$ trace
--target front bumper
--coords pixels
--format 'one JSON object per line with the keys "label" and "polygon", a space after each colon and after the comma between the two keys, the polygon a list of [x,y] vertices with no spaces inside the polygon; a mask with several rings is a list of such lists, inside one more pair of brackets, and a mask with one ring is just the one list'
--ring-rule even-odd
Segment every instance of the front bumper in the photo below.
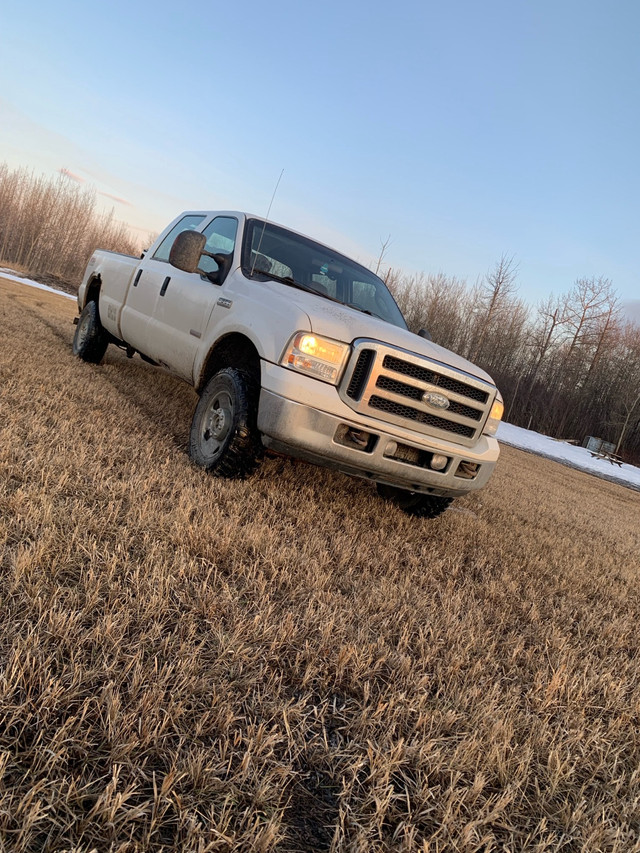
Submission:
{"label": "front bumper", "polygon": [[[260,396],[258,427],[263,436],[263,443],[269,449],[352,475],[416,492],[455,497],[482,488],[490,478],[499,454],[497,439],[482,436],[472,449],[402,429],[396,429],[381,421],[366,417],[354,421],[352,410],[344,406],[350,417],[327,412],[310,405],[299,403],[264,387]],[[443,471],[436,471],[429,467],[432,454],[445,455],[448,461]],[[315,380],[306,380],[322,386]]]}

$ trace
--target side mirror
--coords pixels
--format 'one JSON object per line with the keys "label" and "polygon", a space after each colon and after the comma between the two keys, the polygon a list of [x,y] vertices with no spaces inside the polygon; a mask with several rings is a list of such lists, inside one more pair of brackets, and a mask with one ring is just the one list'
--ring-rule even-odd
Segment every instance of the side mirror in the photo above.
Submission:
{"label": "side mirror", "polygon": [[432,341],[432,336],[429,331],[423,328],[418,332],[418,336],[419,336],[427,340]]}
{"label": "side mirror", "polygon": [[[206,244],[206,236],[199,232],[187,230],[177,235],[171,248],[169,256],[169,263],[180,270],[190,273],[198,273],[218,285],[222,284],[231,267],[233,254],[211,253],[203,249]],[[200,259],[203,255],[211,258],[218,264],[219,270],[207,272],[199,268]]]}
{"label": "side mirror", "polygon": [[194,273],[198,270],[198,265],[206,243],[206,237],[202,233],[194,231],[188,230],[182,232],[176,236],[170,251],[169,258],[169,263],[173,266],[185,272]]}

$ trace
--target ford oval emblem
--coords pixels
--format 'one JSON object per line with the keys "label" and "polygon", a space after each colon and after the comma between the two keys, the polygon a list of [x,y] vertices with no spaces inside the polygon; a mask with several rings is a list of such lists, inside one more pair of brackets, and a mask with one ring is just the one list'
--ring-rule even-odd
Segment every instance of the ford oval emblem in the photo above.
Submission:
{"label": "ford oval emblem", "polygon": [[441,394],[434,392],[425,392],[422,397],[423,402],[432,407],[440,409],[448,409],[450,404],[448,398]]}

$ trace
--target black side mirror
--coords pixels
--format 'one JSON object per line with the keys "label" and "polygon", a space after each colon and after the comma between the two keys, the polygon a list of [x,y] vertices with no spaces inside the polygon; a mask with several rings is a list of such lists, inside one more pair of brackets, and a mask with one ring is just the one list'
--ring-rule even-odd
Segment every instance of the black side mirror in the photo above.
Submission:
{"label": "black side mirror", "polygon": [[194,231],[184,231],[177,235],[170,250],[169,259],[170,264],[179,269],[186,272],[193,273],[197,271],[200,258],[203,252],[206,241],[204,234]]}
{"label": "black side mirror", "polygon": [[423,328],[418,332],[418,336],[419,336],[427,340],[432,341],[432,336],[429,331]]}

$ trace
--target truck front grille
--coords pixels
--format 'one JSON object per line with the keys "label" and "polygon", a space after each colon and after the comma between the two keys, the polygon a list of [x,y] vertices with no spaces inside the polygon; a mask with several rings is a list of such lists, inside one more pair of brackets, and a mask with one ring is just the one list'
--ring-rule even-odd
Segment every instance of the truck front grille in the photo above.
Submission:
{"label": "truck front grille", "polygon": [[387,369],[452,392],[457,393],[482,403],[486,403],[489,394],[480,388],[472,386],[467,383],[422,366],[413,364],[387,354],[383,361],[383,366]]}
{"label": "truck front grille", "polygon": [[[356,411],[430,435],[453,438],[466,445],[472,445],[479,436],[495,396],[495,388],[487,383],[435,361],[370,340],[355,341],[352,358],[343,380],[341,394],[345,402]],[[442,407],[429,402],[429,392],[434,392],[440,400]]]}
{"label": "truck front grille", "polygon": [[474,429],[465,425],[453,423],[443,418],[420,411],[415,409],[374,395],[370,399],[369,404],[372,408],[423,424],[458,434],[468,438],[472,437],[474,433]]}
{"label": "truck front grille", "polygon": [[350,383],[347,389],[347,395],[353,399],[359,400],[366,385],[370,369],[375,357],[375,351],[370,349],[363,349],[359,353]]}
{"label": "truck front grille", "polygon": [[[391,378],[385,375],[382,375],[377,378],[376,387],[415,400],[421,400],[424,392],[422,388],[404,383]],[[482,410],[473,408],[450,399],[448,411],[455,413],[460,414],[473,420],[479,421],[482,416]]]}

